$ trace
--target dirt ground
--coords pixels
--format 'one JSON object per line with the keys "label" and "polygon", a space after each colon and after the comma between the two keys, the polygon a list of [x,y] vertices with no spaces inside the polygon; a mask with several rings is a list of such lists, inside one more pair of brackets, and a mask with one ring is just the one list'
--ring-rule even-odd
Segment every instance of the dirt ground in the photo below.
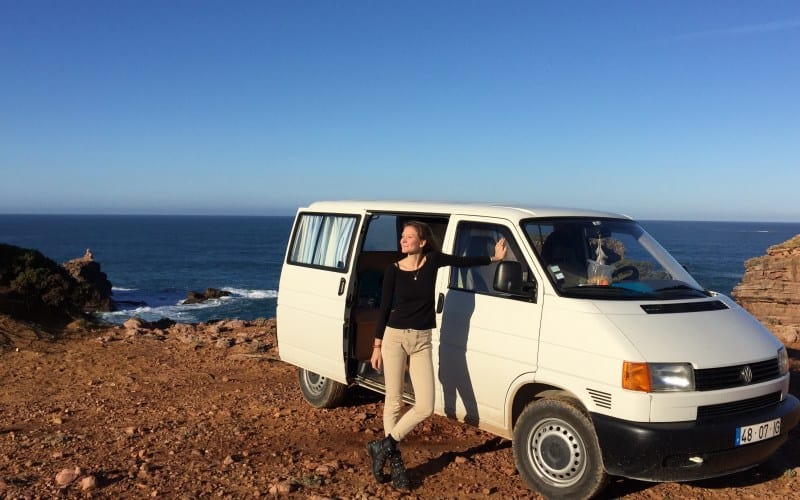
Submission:
{"label": "dirt ground", "polygon": [[[372,480],[364,444],[382,433],[380,397],[359,389],[352,391],[344,408],[317,410],[305,403],[298,390],[296,369],[278,360],[273,320],[215,325],[207,328],[187,326],[167,331],[75,327],[57,342],[35,328],[0,319],[0,498],[249,498],[284,494],[296,498],[537,498],[515,471],[510,442],[437,416],[429,420],[403,443],[404,457],[414,483],[412,491],[401,494]],[[632,499],[677,498],[794,498],[800,490],[800,433],[796,428],[787,444],[769,462],[749,471],[711,481],[655,484],[623,479],[612,480],[603,497]],[[800,346],[792,346],[793,393],[800,393]]]}

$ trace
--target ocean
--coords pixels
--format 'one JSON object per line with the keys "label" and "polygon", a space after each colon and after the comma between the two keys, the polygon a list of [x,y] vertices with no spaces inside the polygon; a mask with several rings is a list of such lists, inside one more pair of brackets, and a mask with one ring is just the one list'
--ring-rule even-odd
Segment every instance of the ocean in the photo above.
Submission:
{"label": "ocean", "polygon": [[[100,314],[107,322],[120,323],[133,316],[152,321],[166,317],[179,322],[198,322],[229,318],[250,319],[275,316],[280,270],[292,221],[290,216],[190,216],[0,215],[0,242],[35,249],[59,263],[82,256],[88,247],[113,285],[113,298],[119,305],[119,311]],[[744,260],[765,254],[768,247],[783,242],[800,233],[800,223],[645,221],[641,224],[676,257],[705,288],[729,295],[744,273]],[[228,291],[232,295],[200,304],[182,305],[189,291],[202,291],[209,287]]]}

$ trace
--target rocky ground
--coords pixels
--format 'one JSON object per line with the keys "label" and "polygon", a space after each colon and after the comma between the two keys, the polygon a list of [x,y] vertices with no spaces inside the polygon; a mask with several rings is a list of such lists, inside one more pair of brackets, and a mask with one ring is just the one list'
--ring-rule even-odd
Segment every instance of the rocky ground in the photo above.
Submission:
{"label": "rocky ground", "polygon": [[[428,498],[536,498],[514,469],[510,441],[435,416],[409,437],[403,452],[415,485],[411,492],[400,495],[389,486],[374,484],[363,444],[381,434],[381,400],[375,395],[355,389],[344,407],[331,410],[315,410],[301,399],[294,368],[278,360],[274,321],[226,322],[209,325],[177,325],[165,330],[132,322],[126,327],[97,328],[85,323],[74,324],[57,340],[33,326],[20,324],[0,315],[0,498],[141,498],[148,497],[189,498],[209,497],[238,498],[283,495],[299,498],[368,498],[391,497]],[[780,452],[767,463],[755,469],[714,481],[654,484],[622,479],[613,481],[605,491],[605,497],[634,499],[673,498],[789,498],[800,492],[800,432],[796,429]],[[800,345],[792,345],[793,393],[800,393]]]}

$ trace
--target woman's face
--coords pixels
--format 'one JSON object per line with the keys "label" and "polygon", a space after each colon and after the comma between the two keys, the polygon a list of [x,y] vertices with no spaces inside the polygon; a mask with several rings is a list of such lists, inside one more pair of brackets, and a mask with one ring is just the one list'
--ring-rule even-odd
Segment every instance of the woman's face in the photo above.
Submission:
{"label": "woman's face", "polygon": [[420,253],[426,242],[425,240],[421,240],[415,227],[411,226],[405,226],[400,239],[400,245],[402,253],[409,254],[413,254]]}

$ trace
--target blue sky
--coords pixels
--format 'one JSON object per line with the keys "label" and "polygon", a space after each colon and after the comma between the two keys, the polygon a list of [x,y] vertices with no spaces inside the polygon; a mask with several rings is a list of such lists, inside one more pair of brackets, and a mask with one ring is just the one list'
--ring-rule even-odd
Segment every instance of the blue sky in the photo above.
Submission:
{"label": "blue sky", "polygon": [[648,219],[800,221],[800,2],[609,1],[565,2],[413,1],[80,1],[0,0],[0,213],[287,214],[312,200],[357,198],[463,201],[584,207],[615,211]]}

